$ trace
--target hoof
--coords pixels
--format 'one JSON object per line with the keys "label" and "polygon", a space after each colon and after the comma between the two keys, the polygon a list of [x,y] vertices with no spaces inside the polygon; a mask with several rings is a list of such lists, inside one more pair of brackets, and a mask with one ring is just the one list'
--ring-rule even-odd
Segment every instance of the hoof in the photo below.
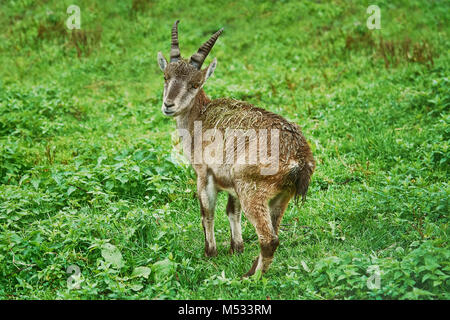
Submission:
{"label": "hoof", "polygon": [[205,248],[205,256],[208,257],[214,257],[218,255],[217,250],[216,248]]}
{"label": "hoof", "polygon": [[231,243],[229,251],[230,254],[236,253],[238,254],[243,252],[244,250],[244,245],[241,241],[241,243],[234,243],[232,240]]}

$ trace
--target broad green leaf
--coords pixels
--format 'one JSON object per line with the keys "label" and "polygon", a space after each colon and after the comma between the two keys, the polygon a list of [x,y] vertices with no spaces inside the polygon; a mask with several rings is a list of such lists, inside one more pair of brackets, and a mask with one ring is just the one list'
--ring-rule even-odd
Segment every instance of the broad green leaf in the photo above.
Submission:
{"label": "broad green leaf", "polygon": [[70,186],[67,191],[67,195],[69,196],[77,189],[75,187],[71,186]]}
{"label": "broad green leaf", "polygon": [[117,268],[122,268],[124,265],[122,258],[122,255],[117,247],[111,244],[107,243],[102,245],[102,249],[101,253],[106,262],[108,262],[113,266]]}
{"label": "broad green leaf", "polygon": [[140,291],[143,287],[143,285],[141,284],[134,284],[130,286],[131,290],[136,291],[134,292]]}
{"label": "broad green leaf", "polygon": [[176,264],[168,259],[164,259],[153,264],[153,270],[155,275],[155,279],[162,279],[167,277],[172,274],[175,270]]}
{"label": "broad green leaf", "polygon": [[143,277],[147,279],[151,272],[151,269],[147,267],[136,267],[133,271],[130,278]]}

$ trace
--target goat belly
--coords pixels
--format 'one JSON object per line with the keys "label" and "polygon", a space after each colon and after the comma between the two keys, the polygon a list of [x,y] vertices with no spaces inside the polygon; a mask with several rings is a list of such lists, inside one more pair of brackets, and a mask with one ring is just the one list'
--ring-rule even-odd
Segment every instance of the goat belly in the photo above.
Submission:
{"label": "goat belly", "polygon": [[209,167],[209,174],[213,175],[214,181],[216,185],[217,189],[229,192],[230,193],[235,195],[234,185],[231,173],[232,166],[228,165],[223,165],[219,166]]}

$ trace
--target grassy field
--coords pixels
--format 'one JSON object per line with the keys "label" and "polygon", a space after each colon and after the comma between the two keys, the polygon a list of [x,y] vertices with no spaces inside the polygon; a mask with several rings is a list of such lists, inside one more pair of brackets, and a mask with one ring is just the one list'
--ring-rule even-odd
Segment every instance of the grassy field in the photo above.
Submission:
{"label": "grassy field", "polygon": [[[247,1],[218,4],[214,1],[111,1],[56,1],[7,0],[0,5],[0,299],[450,299],[449,187],[450,131],[449,35],[450,7],[449,1],[376,1],[381,10],[381,29],[369,30],[366,25],[368,1]],[[219,66],[204,88],[210,98],[233,97],[273,111],[300,125],[314,152],[318,164],[304,205],[290,204],[282,222],[280,244],[269,272],[260,278],[240,280],[260,250],[252,225],[243,217],[244,254],[228,255],[230,231],[225,211],[226,195],[221,193],[216,212],[216,235],[219,257],[204,258],[204,241],[193,169],[174,159],[175,122],[161,114],[163,76],[155,61],[158,50],[168,56],[170,48],[170,27],[179,18],[181,55],[189,56],[220,27],[226,28],[204,65],[217,56]],[[81,30],[66,29],[67,7],[73,3],[81,8]]]}

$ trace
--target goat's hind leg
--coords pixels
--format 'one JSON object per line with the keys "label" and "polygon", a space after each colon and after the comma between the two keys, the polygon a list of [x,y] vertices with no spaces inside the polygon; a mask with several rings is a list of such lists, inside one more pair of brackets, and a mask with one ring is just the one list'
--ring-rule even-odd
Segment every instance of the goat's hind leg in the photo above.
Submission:
{"label": "goat's hind leg", "polygon": [[263,199],[251,198],[253,200],[243,204],[245,215],[253,225],[257,233],[261,250],[259,255],[254,262],[251,268],[243,277],[249,277],[259,270],[264,273],[268,270],[274,256],[274,254],[279,244],[278,236],[277,236],[273,227],[267,200]]}
{"label": "goat's hind leg", "polygon": [[228,201],[227,205],[226,210],[230,225],[231,234],[230,249],[230,253],[239,253],[243,252],[244,248],[242,236],[241,223],[241,207],[240,202],[238,198],[229,194],[228,197]]}
{"label": "goat's hind leg", "polygon": [[269,201],[269,209],[273,227],[276,235],[278,235],[279,229],[280,224],[284,213],[292,196],[292,194],[288,192],[282,192]]}

